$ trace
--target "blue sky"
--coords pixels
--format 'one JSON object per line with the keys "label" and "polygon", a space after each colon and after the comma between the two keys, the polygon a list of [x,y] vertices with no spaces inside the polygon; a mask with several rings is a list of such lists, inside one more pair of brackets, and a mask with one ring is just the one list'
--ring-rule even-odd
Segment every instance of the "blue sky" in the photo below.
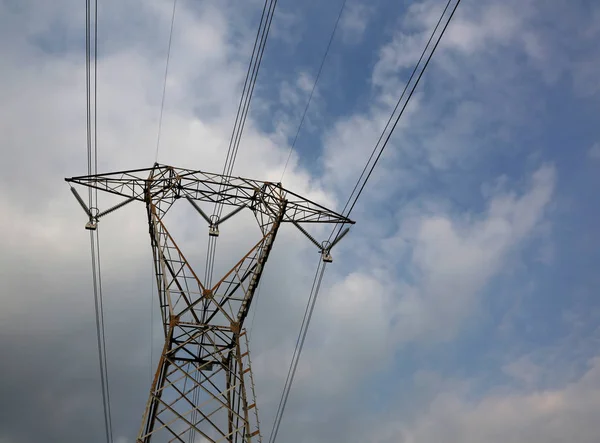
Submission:
{"label": "blue sky", "polygon": [[[464,0],[353,214],[357,224],[336,250],[321,293],[280,434],[281,441],[466,442],[595,442],[600,404],[598,265],[600,258],[598,187],[600,183],[600,48],[600,9],[595,2]],[[101,429],[100,399],[97,389],[88,252],[82,216],[61,178],[85,173],[84,12],[81,2],[62,0],[53,3],[0,1],[0,52],[5,63],[0,78],[0,148],[6,161],[0,164],[1,288],[0,351],[22,358],[0,364],[0,399],[19,397],[17,406],[0,400],[0,443],[26,443],[45,433],[50,441],[80,441]],[[341,210],[444,3],[437,0],[409,2],[348,0],[283,183],[286,187]],[[159,162],[220,172],[263,2],[178,1]],[[100,170],[117,170],[148,166],[153,162],[171,8],[171,1],[106,0],[100,8],[99,117]],[[342,1],[279,1],[235,172],[253,178],[278,180]],[[149,342],[150,258],[143,208],[129,206],[102,222],[109,369],[114,388],[113,414],[119,443],[133,442],[147,394],[150,348],[161,349],[158,327]],[[270,428],[318,256],[300,233],[285,228],[280,234],[264,278],[252,333],[253,360],[264,435]],[[254,231],[240,220],[223,229],[217,265],[222,270]],[[190,212],[177,212],[172,223],[187,251],[201,251],[207,240]],[[25,411],[48,418],[24,425]],[[62,361],[75,357],[76,362],[65,371]],[[200,262],[205,252],[189,253]],[[43,375],[37,362],[47,361]]]}

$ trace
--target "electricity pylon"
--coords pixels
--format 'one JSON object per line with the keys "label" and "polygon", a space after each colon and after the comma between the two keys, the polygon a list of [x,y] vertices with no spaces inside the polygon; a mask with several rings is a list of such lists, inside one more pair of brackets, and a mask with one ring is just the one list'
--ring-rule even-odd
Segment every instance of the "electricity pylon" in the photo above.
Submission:
{"label": "electricity pylon", "polygon": [[[70,188],[88,216],[87,229],[96,229],[99,218],[133,201],[143,201],[146,206],[165,341],[164,346],[152,384],[137,442],[242,442],[261,441],[248,347],[243,325],[281,223],[292,223],[319,247],[324,261],[331,261],[330,250],[346,231],[331,243],[320,244],[300,225],[314,223],[354,223],[347,218],[283,188],[281,184],[233,177],[156,164],[150,168],[68,178],[66,181],[126,197],[125,201],[102,212],[95,208],[88,208],[75,189]],[[212,287],[200,279],[165,226],[163,218],[178,199],[187,199],[208,223],[210,236],[218,236],[218,225],[244,209],[252,210],[262,235],[256,244]],[[232,211],[220,219],[208,217],[196,202],[203,202],[233,206]]]}

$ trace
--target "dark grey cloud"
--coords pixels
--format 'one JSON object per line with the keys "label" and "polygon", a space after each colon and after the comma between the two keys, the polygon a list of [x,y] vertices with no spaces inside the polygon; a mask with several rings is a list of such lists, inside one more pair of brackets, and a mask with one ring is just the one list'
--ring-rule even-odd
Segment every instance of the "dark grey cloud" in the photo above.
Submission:
{"label": "dark grey cloud", "polygon": [[[102,411],[90,277],[89,240],[83,226],[85,218],[62,179],[85,172],[83,52],[72,44],[84,39],[82,2],[64,1],[49,4],[37,2],[0,3],[0,50],[6,63],[0,74],[0,237],[0,356],[0,442],[5,443],[103,441]],[[504,255],[469,255],[480,246],[475,235],[457,237],[454,227],[485,233],[485,215],[457,217],[434,204],[436,210],[390,210],[410,223],[387,226],[373,214],[339,249],[320,298],[279,441],[406,441],[443,435],[443,430],[426,428],[435,418],[449,416],[439,405],[450,396],[460,413],[447,419],[458,427],[465,416],[474,435],[479,412],[496,411],[495,399],[472,406],[463,398],[460,383],[438,382],[446,397],[386,383],[394,379],[386,366],[407,340],[418,342],[427,334],[414,333],[443,323],[418,325],[419,315],[438,305],[436,297],[421,301],[414,287],[399,284],[396,274],[398,248],[412,241],[421,258],[424,269],[449,254],[433,237],[419,236],[419,228],[445,227],[443,239],[457,240],[472,267],[462,280],[479,283],[481,264],[501,262]],[[249,24],[248,11],[255,15],[260,1],[240,9],[240,3],[183,2],[176,31],[160,161],[217,171],[222,163],[254,30]],[[104,2],[101,13],[106,32],[100,69],[100,165],[102,170],[147,166],[153,161],[164,58],[161,45],[167,41],[169,2]],[[151,348],[156,359],[161,346],[160,328],[155,326],[153,344],[150,337],[151,264],[144,207],[131,205],[101,222],[107,348],[115,437],[130,443],[137,433],[149,388]],[[309,243],[289,225],[284,227],[276,244],[249,324],[252,328],[252,351],[264,435],[268,435],[318,256]],[[236,173],[278,179],[288,150],[280,134],[261,133],[250,120]],[[521,190],[520,198],[506,202],[508,214],[532,218],[514,225],[519,232],[501,245],[505,248],[526,237],[541,216],[553,183]],[[185,251],[201,266],[206,235],[203,223],[189,211],[173,212],[172,226]],[[254,228],[242,217],[223,227],[217,262],[222,270],[243,252],[238,243],[249,244]],[[309,172],[293,167],[286,174],[286,185],[329,204],[336,199]],[[355,115],[338,139],[370,144],[376,115]],[[345,160],[361,165],[363,151],[355,152],[343,144]],[[466,143],[473,139],[473,128],[465,124],[457,140]],[[464,312],[454,312],[458,320],[472,308],[467,302]],[[352,131],[365,123],[367,135]],[[407,413],[419,402],[419,416]],[[101,197],[103,206],[117,200]],[[439,287],[450,281],[442,279],[433,282]],[[467,118],[482,109],[469,108]],[[443,264],[463,263],[454,257]],[[58,27],[65,28],[64,34],[53,32]],[[374,183],[373,195],[382,189]],[[516,400],[527,402],[527,393]],[[391,406],[382,412],[381,403]]]}

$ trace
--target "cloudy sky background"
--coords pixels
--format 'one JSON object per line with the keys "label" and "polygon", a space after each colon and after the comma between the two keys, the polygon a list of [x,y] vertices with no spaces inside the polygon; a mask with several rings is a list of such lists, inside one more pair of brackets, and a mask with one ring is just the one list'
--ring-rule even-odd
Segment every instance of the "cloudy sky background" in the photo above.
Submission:
{"label": "cloudy sky background", "polygon": [[[590,1],[464,1],[352,217],[359,222],[335,252],[325,280],[279,436],[284,442],[479,443],[595,442],[600,431],[600,305],[598,301],[600,249],[598,189],[600,182],[600,46],[600,5]],[[62,178],[85,173],[85,2],[69,0],[51,2],[2,0],[0,4],[0,243],[0,443],[104,441],[96,347],[88,237],[84,216]],[[285,186],[340,210],[444,4],[438,0],[409,2],[348,0],[318,87],[283,182]],[[161,163],[212,171],[221,171],[263,1],[178,1],[159,157]],[[147,167],[153,164],[172,1],[100,0],[99,4],[98,129],[99,171]],[[144,206],[132,204],[100,222],[107,348],[114,431],[119,443],[135,441],[161,341],[159,326],[151,327],[151,260]],[[279,1],[234,173],[259,179],[278,180],[342,1]],[[263,435],[268,435],[318,259],[317,251],[288,225],[279,235],[249,324]],[[168,226],[201,270],[207,227],[189,207],[175,208]],[[236,261],[257,231],[246,215],[222,226],[217,261],[221,271]],[[100,195],[101,207],[114,201]]]}

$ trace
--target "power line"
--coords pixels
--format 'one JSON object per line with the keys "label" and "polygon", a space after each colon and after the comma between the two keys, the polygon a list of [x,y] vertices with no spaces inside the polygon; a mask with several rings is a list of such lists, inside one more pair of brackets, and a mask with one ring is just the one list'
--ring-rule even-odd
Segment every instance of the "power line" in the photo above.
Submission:
{"label": "power line", "polygon": [[[166,90],[170,61],[170,57],[172,44],[172,40],[177,2],[177,0],[173,0],[173,5],[171,17],[168,45],[166,59],[164,76],[161,102],[157,134],[157,138],[154,163],[158,162],[158,158],[162,128],[163,115],[166,95]],[[150,383],[152,383],[153,371],[152,372],[153,354],[154,317],[154,265],[154,260],[152,266],[151,292],[150,305],[150,325],[149,332],[150,336],[149,340],[150,348],[150,367],[149,371]]]}
{"label": "power line", "polygon": [[[90,230],[90,245],[95,316],[99,365],[106,439],[108,443],[113,442],[112,421],[110,406],[110,392],[107,365],[104,320],[99,235],[97,231]],[[92,171],[97,174],[98,157],[97,144],[97,77],[98,41],[98,2],[94,0],[94,37],[93,64],[94,68],[93,81],[93,109],[92,105],[92,77],[91,73],[92,57],[91,41],[92,37],[92,16],[91,0],[86,0],[86,122],[87,144],[87,157],[88,175],[92,175]],[[93,193],[91,187],[88,194],[90,211],[96,211],[93,216],[97,214],[97,190]]]}
{"label": "power line", "polygon": [[95,239],[94,233],[90,230],[90,244],[91,251],[93,287],[96,327],[97,342],[100,372],[103,403],[103,408],[105,424],[105,429],[107,442],[112,442],[112,436],[111,421],[109,417],[108,397],[106,393],[106,383],[105,346],[104,337],[102,333],[103,325],[103,313],[101,316],[101,308],[102,304],[99,299],[98,282],[98,277],[96,267],[96,261],[97,257],[95,247]]}
{"label": "power line", "polygon": [[[266,45],[267,40],[277,3],[277,0],[265,0],[262,11],[261,17],[254,44],[250,62],[247,71],[242,93],[238,107],[223,170],[223,175],[229,176],[232,174],[250,105]],[[209,241],[206,268],[206,280],[211,281],[216,253],[216,237],[209,236]],[[222,214],[223,204],[224,203],[215,203],[213,211],[213,218],[218,221]],[[222,192],[226,182],[222,181],[218,189]]]}
{"label": "power line", "polygon": [[[207,256],[204,280],[206,287],[211,287],[212,283],[212,277],[213,273],[217,242],[217,237],[209,236],[209,239],[207,249]],[[193,396],[193,404],[199,404],[201,392],[198,388],[194,388],[192,396]],[[188,443],[193,443],[194,438],[197,434],[196,430],[190,429],[188,436]],[[191,414],[191,422],[196,424],[199,412],[196,408],[195,408]],[[197,371],[192,377],[200,384],[203,375],[202,371]],[[208,305],[208,300],[205,300],[202,315],[203,322],[206,317],[206,308]],[[197,356],[199,360],[205,356],[201,354]]]}
{"label": "power line", "polygon": [[171,20],[167,54],[165,68],[162,96],[159,119],[158,128],[156,148],[155,159],[155,164],[158,160],[158,156],[160,143],[163,115],[165,101],[167,80],[169,67],[173,33],[175,16],[177,0],[173,0],[173,6]]}
{"label": "power line", "polygon": [[[399,106],[433,39],[450,5],[452,0],[448,0],[446,5],[401,95],[361,174],[354,187],[342,212],[348,218],[370,177],[402,115],[446,30],[461,0],[457,1],[423,67],[412,87],[406,100],[387,135],[386,132]],[[319,262],[311,291],[289,369],[269,440],[269,443],[275,443],[278,432],[283,416],[297,367],[320,287],[325,269],[325,263]],[[384,142],[370,167],[369,166],[384,136]],[[336,229],[335,226],[328,240],[330,241]],[[343,226],[340,224],[336,238],[340,233]],[[368,169],[368,173],[361,185],[361,181]],[[356,195],[352,198],[358,188]],[[350,204],[350,208],[345,212]]]}
{"label": "power line", "polygon": [[103,295],[101,271],[100,248],[99,232],[97,228],[95,233],[96,241],[96,258],[98,278],[97,280],[98,286],[98,302],[100,322],[100,326],[102,345],[102,356],[104,371],[104,375],[106,395],[106,410],[110,440],[112,443],[113,439],[112,418],[110,404],[110,384],[108,375],[106,347],[104,320]]}
{"label": "power line", "polygon": [[237,156],[241,138],[245,125],[247,115],[249,111],[250,105],[257,79],[258,74],[261,64],[267,40],[274,14],[275,8],[277,4],[277,0],[273,0],[270,4],[266,22],[267,22],[266,26],[263,30],[261,38],[261,46],[259,46],[259,54],[253,70],[253,78],[250,84],[251,85],[249,92],[246,96],[246,102],[245,111],[242,118],[237,137],[237,141],[232,155],[232,159],[230,165],[227,175],[232,175],[233,169]]}
{"label": "power line", "polygon": [[[228,176],[232,174],[246,120],[266,45],[267,40],[277,3],[277,0],[265,0],[251,58],[246,75],[241,98],[239,103],[235,121],[223,170],[223,175]],[[213,215],[221,216],[223,204],[216,203]]]}
{"label": "power line", "polygon": [[[90,12],[90,0],[86,0],[86,80],[86,120],[87,154],[87,167],[88,175],[91,175],[92,171],[92,142],[91,135],[92,137],[91,118],[91,80],[90,76],[91,64],[91,54],[90,29],[91,25]],[[89,207],[92,208],[92,189],[88,190]]]}
{"label": "power line", "polygon": [[[274,443],[277,437],[293,381],[304,344],[320,288],[326,265],[319,257],[319,261],[303,318],[288,372],[269,439],[269,443]],[[294,148],[314,94],[319,79],[329,52],[347,1],[344,0],[341,6],[323,56],[308,99],[292,144],[289,151],[280,180],[282,181]]]}
{"label": "power line", "polygon": [[[94,3],[94,72],[94,174],[98,174],[98,162],[97,139],[97,125],[98,121],[97,116],[97,72],[98,74],[97,66],[98,44],[98,9],[97,0],[95,0]],[[98,191],[99,190],[95,189],[95,200],[97,206],[98,195]]]}
{"label": "power line", "polygon": [[269,439],[269,443],[275,443],[287,402],[304,344],[319,292],[326,267],[326,263],[319,259],[319,263],[314,277],[310,295],[307,304],[295,347],[281,397]]}
{"label": "power line", "polygon": [[[437,48],[461,1],[457,0],[452,10],[436,40],[436,41],[423,66],[411,88],[409,94],[389,131],[387,131],[389,126],[409,87],[412,80],[417,72],[422,61],[452,1],[448,0],[444,9],[435,27],[430,36],[428,41],[403,90],[369,158],[346,203],[342,212],[348,218],[355,205],[380,158],[408,104]],[[341,224],[335,226],[329,238],[330,241],[336,229],[338,230],[336,237],[339,235],[343,226]],[[375,158],[370,167],[368,166],[375,155]],[[361,184],[361,181],[368,169],[368,172]],[[385,136],[385,141],[380,145]],[[352,198],[357,189],[356,195]],[[350,206],[347,212],[344,211]]]}
{"label": "power line", "polygon": [[223,175],[230,175],[230,172],[233,168],[248,111],[261,62],[273,15],[277,0],[265,0],[251,58],[248,68],[240,101],[237,112],[226,160],[223,171]]}
{"label": "power line", "polygon": [[324,65],[326,60],[335,35],[346,4],[347,0],[343,0],[342,5],[340,9],[323,57],[307,102],[305,107],[298,127],[292,144],[289,151],[283,170],[280,180],[282,182],[294,148],[311,102]]}

